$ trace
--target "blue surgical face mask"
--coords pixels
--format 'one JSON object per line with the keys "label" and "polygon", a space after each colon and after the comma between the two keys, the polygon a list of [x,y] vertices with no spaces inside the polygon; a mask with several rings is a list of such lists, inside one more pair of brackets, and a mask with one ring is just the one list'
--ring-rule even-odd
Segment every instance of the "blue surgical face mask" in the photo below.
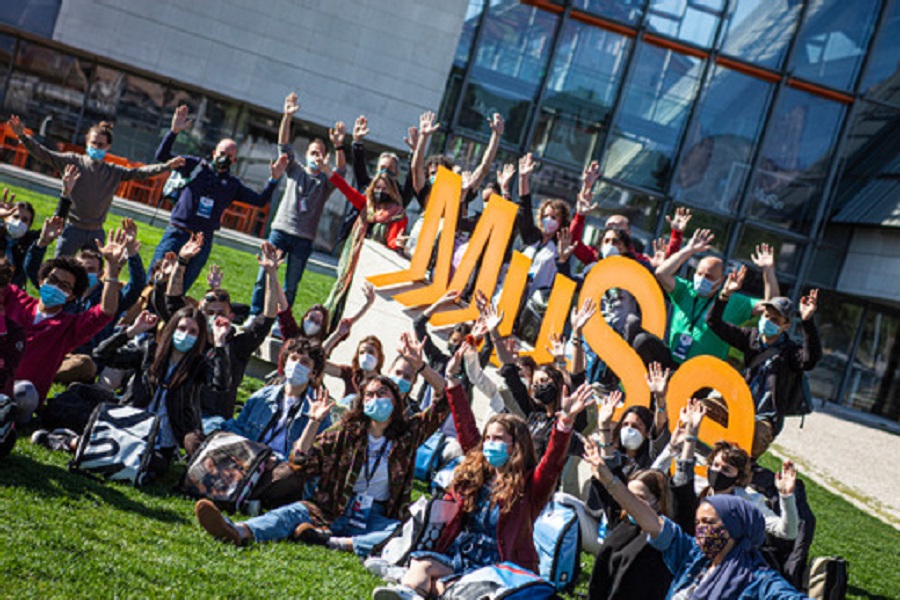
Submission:
{"label": "blue surgical face mask", "polygon": [[404,378],[396,376],[390,376],[390,379],[394,381],[397,385],[402,395],[408,394],[412,387],[412,383],[408,380]]}
{"label": "blue surgical face mask", "polygon": [[51,308],[63,305],[68,300],[68,294],[53,284],[47,283],[43,283],[39,289],[39,293],[41,300],[46,307]]}
{"label": "blue surgical face mask", "polygon": [[437,176],[433,175],[429,177],[429,183],[432,185],[434,185],[436,178],[436,177]]}
{"label": "blue surgical face mask", "polygon": [[482,443],[482,450],[485,458],[494,468],[501,468],[506,464],[509,458],[507,446],[505,442],[499,441],[487,441]]}
{"label": "blue surgical face mask", "polygon": [[284,368],[285,379],[291,384],[297,386],[303,386],[309,382],[310,369],[301,363],[296,361],[286,361]]}
{"label": "blue surgical face mask", "polygon": [[780,326],[763,315],[760,318],[758,324],[758,329],[760,334],[765,337],[774,337],[780,333]]}
{"label": "blue surgical face mask", "polygon": [[101,161],[106,157],[107,150],[98,149],[87,145],[86,150],[87,155],[93,160]]}
{"label": "blue surgical face mask", "polygon": [[380,423],[386,422],[390,417],[394,408],[391,398],[385,397],[377,397],[365,401],[364,406],[364,414],[373,420]]}
{"label": "blue surgical face mask", "polygon": [[97,273],[87,273],[89,283],[89,287],[92,287],[97,284],[99,278]]}
{"label": "blue surgical face mask", "polygon": [[309,169],[313,172],[317,173],[321,169],[315,159],[307,157],[307,165]]}
{"label": "blue surgical face mask", "polygon": [[697,294],[702,297],[708,297],[712,295],[718,282],[711,281],[704,276],[695,274],[693,282],[694,288]]}
{"label": "blue surgical face mask", "polygon": [[191,350],[194,346],[197,340],[197,336],[189,334],[187,332],[176,330],[173,334],[172,339],[175,349],[180,352],[185,353]]}

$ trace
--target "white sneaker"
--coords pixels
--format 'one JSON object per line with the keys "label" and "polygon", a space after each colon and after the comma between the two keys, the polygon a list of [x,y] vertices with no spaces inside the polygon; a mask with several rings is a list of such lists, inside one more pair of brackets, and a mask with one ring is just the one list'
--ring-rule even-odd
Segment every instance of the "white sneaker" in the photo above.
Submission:
{"label": "white sneaker", "polygon": [[400,586],[388,586],[376,588],[373,592],[372,600],[424,600],[423,597],[407,586]]}
{"label": "white sneaker", "polygon": [[407,570],[406,568],[395,565],[382,558],[376,557],[372,557],[365,560],[363,564],[367,571],[376,576],[390,583],[400,583]]}

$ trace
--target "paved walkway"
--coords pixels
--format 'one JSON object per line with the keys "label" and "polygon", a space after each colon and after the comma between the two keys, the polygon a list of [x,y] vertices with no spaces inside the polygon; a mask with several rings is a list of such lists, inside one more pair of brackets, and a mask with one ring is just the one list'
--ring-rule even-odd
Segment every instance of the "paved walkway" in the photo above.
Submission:
{"label": "paved walkway", "polygon": [[875,516],[899,529],[900,523],[900,435],[878,427],[848,420],[840,409],[826,409],[807,416],[803,429],[799,427],[800,419],[789,419],[772,448],[775,453],[795,461],[802,475],[810,478]]}

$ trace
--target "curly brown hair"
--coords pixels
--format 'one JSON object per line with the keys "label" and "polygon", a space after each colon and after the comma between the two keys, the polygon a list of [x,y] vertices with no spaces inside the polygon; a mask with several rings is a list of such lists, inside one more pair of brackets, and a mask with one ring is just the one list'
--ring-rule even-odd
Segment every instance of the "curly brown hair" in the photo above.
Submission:
{"label": "curly brown hair", "polygon": [[526,478],[538,465],[531,436],[526,422],[520,417],[512,414],[500,413],[492,416],[485,425],[484,432],[494,423],[498,423],[513,439],[512,446],[507,463],[499,469],[494,469],[484,456],[481,443],[469,450],[461,463],[455,470],[451,490],[462,498],[463,512],[472,513],[476,508],[479,493],[483,486],[496,475],[491,494],[491,506],[499,505],[501,512],[505,514],[511,511],[516,502],[524,496]]}
{"label": "curly brown hair", "polygon": [[112,145],[113,141],[113,124],[106,121],[101,121],[91,127],[88,131],[88,135],[95,133],[105,136],[109,145]]}
{"label": "curly brown hair", "polygon": [[560,218],[560,229],[566,228],[569,226],[571,218],[571,213],[569,205],[566,201],[558,199],[546,199],[541,204],[538,213],[538,220],[542,219],[546,208],[549,207],[556,211]]}

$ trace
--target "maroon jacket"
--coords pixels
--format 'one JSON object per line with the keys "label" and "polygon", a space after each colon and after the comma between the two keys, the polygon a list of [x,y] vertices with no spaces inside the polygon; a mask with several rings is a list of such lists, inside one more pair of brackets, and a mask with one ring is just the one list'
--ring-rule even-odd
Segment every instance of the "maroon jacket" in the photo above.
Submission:
{"label": "maroon jacket", "polygon": [[[555,491],[557,480],[565,464],[571,433],[562,431],[558,426],[554,426],[547,449],[536,468],[526,476],[524,493],[508,513],[501,512],[498,524],[497,537],[500,556],[503,561],[510,561],[534,572],[538,570],[539,560],[533,541],[533,529],[535,521]],[[466,452],[480,444],[481,438],[468,398],[463,394],[453,394],[447,393],[461,448]],[[438,552],[444,552],[459,534],[463,525],[462,498],[451,491],[444,499],[454,500],[460,508],[455,518],[444,528],[437,546]]]}

